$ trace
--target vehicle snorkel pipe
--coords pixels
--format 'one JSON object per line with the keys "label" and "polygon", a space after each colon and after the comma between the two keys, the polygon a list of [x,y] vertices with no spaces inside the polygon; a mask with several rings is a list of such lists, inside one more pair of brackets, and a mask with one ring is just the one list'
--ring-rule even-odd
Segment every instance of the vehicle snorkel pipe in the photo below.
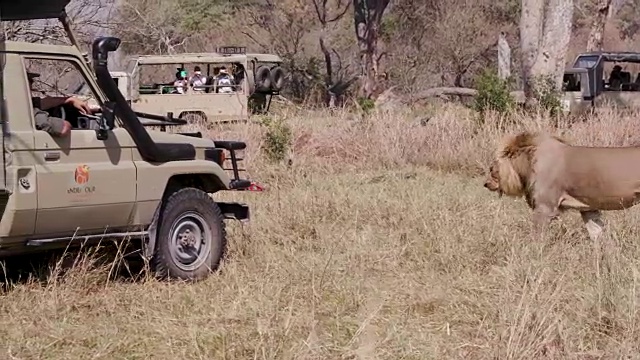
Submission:
{"label": "vehicle snorkel pipe", "polygon": [[163,162],[189,160],[195,159],[196,152],[193,145],[185,143],[155,143],[125,99],[119,90],[108,69],[108,53],[117,50],[121,42],[120,39],[113,37],[101,37],[94,40],[92,47],[93,68],[97,78],[98,84],[105,93],[109,100],[116,104],[115,112],[121,119],[126,130],[131,136],[144,160],[150,162]]}

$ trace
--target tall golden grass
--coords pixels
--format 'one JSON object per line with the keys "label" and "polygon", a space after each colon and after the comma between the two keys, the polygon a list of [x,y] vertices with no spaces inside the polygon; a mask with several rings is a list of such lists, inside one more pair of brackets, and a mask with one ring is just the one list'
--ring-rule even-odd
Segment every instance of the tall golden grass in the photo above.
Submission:
{"label": "tall golden grass", "polygon": [[0,351],[4,358],[95,359],[503,359],[585,359],[638,358],[640,343],[638,294],[640,255],[637,209],[607,213],[607,237],[612,241],[607,263],[601,263],[576,214],[566,214],[554,226],[550,239],[532,242],[529,232],[530,212],[523,201],[499,198],[482,188],[482,175],[502,135],[524,129],[547,130],[578,144],[616,145],[635,144],[640,138],[636,117],[605,109],[585,121],[553,127],[553,120],[543,116],[521,116],[511,120],[492,116],[481,126],[470,111],[452,105],[429,111],[430,121],[424,125],[419,119],[425,114],[404,112],[371,115],[365,119],[349,113],[296,112],[282,113],[294,134],[289,163],[272,164],[259,152],[265,129],[256,125],[235,125],[211,129],[210,137],[246,140],[250,144],[245,157],[251,178],[267,186],[267,192],[220,194],[214,196],[248,201],[254,215],[249,225],[229,223],[230,251],[219,272],[199,284],[165,283],[146,278],[137,282],[110,281],[111,267],[100,267],[83,257],[70,272],[44,283],[28,282],[15,285],[0,298]]}

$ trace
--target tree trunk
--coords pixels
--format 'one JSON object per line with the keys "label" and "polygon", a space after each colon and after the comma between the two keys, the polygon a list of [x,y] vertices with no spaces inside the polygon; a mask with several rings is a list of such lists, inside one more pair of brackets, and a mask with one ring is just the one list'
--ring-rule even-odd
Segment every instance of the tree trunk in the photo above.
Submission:
{"label": "tree trunk", "polygon": [[611,13],[611,8],[612,0],[599,0],[597,6],[596,11],[594,17],[592,21],[591,28],[587,44],[587,51],[597,51],[602,50],[603,44],[603,37],[606,23]]}
{"label": "tree trunk", "polygon": [[545,0],[522,0],[522,12],[520,25],[523,62],[524,91],[527,105],[535,105],[539,96],[546,93],[559,90],[561,87],[567,49],[570,40],[574,5],[572,0],[547,0],[545,5]]}
{"label": "tree trunk", "polygon": [[367,19],[366,6],[363,1],[354,0],[354,21],[355,29],[360,56],[361,75],[362,82],[359,93],[361,97],[369,98],[374,91],[375,83],[375,76],[371,73],[373,72],[372,63],[372,55],[370,49]]}
{"label": "tree trunk", "polygon": [[498,51],[498,75],[500,79],[505,80],[511,76],[511,50],[506,38],[505,32],[501,32],[498,41],[497,45]]}
{"label": "tree trunk", "polygon": [[537,57],[540,44],[542,37],[542,26],[544,14],[544,0],[522,0],[521,4],[522,12],[521,10],[520,30],[522,59],[523,87],[526,99],[534,99],[533,92],[533,87],[531,83],[531,72]]}
{"label": "tree trunk", "polygon": [[[319,45],[324,57],[326,70],[325,81],[325,86],[327,98],[327,105],[331,108],[336,107],[336,99],[337,95],[342,95],[335,92],[336,85],[333,62],[331,55],[331,50],[327,45],[325,41],[327,33],[327,28],[328,24],[338,21],[345,15],[349,7],[349,0],[338,0],[337,6],[338,12],[333,16],[328,15],[327,0],[314,0],[313,2],[317,17],[321,25],[321,30],[319,38]],[[341,71],[341,62],[338,56],[338,71]]]}
{"label": "tree trunk", "polygon": [[383,14],[388,5],[391,0],[353,0],[354,14],[354,23],[358,46],[360,54],[362,83],[360,91],[360,96],[367,98],[371,98],[376,91],[376,86],[379,70],[379,66],[380,56],[378,46],[379,29]]}

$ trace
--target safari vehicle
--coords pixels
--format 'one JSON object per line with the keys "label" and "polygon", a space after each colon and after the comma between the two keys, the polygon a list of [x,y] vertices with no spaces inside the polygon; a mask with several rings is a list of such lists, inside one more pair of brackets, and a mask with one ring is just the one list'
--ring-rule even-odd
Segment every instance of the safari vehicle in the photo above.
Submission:
{"label": "safari vehicle", "polygon": [[593,98],[591,95],[589,77],[587,69],[581,68],[571,68],[565,70],[563,78],[562,97],[562,110],[564,114],[583,114],[589,112],[592,108],[593,102]]}
{"label": "safari vehicle", "polygon": [[[171,55],[147,55],[135,56],[129,60],[127,72],[112,72],[112,77],[118,81],[119,89],[130,103],[134,111],[172,113],[183,119],[211,122],[246,121],[252,114],[268,112],[272,96],[277,95],[284,85],[285,72],[280,66],[282,58],[271,54],[246,54],[246,48],[228,46],[218,48],[216,53],[186,53]],[[184,69],[189,77],[196,66],[200,67],[202,73],[207,80],[204,86],[198,86],[199,92],[193,87],[188,87],[184,93],[178,93],[174,84],[176,77],[175,71]],[[230,73],[233,77],[235,82],[231,92],[221,92],[215,81],[216,69],[222,66],[231,69]],[[262,63],[273,63],[271,68]]]}
{"label": "safari vehicle", "polygon": [[[152,270],[159,278],[202,279],[219,265],[226,246],[225,219],[250,220],[247,204],[215,201],[211,195],[220,191],[249,189],[251,182],[238,176],[240,159],[236,152],[245,148],[245,143],[236,141],[220,141],[202,138],[201,134],[173,133],[151,131],[142,126],[140,119],[145,117],[169,123],[181,122],[168,116],[135,112],[127,103],[110,75],[107,65],[108,54],[119,47],[120,39],[112,37],[98,38],[92,43],[92,64],[81,54],[65,10],[70,0],[23,0],[19,2],[0,0],[0,15],[3,20],[60,19],[73,45],[53,45],[5,41],[0,49],[3,89],[0,116],[2,127],[2,171],[0,175],[0,202],[3,208],[0,223],[0,256],[4,258],[107,240],[140,240],[143,255],[149,258]],[[77,89],[77,80],[82,81],[100,107],[94,115],[83,115],[73,106],[64,105],[48,111],[71,122],[72,129],[66,137],[57,137],[35,127],[33,103],[29,80],[37,69],[42,80],[62,92],[60,88],[65,82]],[[231,170],[225,170],[226,158],[230,158]],[[48,70],[59,75],[47,77]]]}
{"label": "safari vehicle", "polygon": [[[583,113],[605,104],[609,104],[624,109],[635,109],[640,108],[640,53],[634,52],[623,52],[600,51],[579,54],[574,61],[573,67],[565,70],[563,82],[564,95],[562,99],[564,112]],[[618,76],[609,75],[616,65],[621,68]]]}

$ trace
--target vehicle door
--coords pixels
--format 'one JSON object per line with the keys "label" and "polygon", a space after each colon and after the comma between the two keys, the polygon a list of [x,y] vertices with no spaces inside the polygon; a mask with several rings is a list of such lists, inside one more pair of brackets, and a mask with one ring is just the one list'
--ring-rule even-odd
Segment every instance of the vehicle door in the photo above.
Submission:
{"label": "vehicle door", "polygon": [[[28,119],[29,100],[24,80],[20,55],[12,53],[3,53],[3,67],[2,71],[4,109],[2,122],[3,162],[3,184],[11,193],[11,197],[3,196],[0,205],[3,209],[3,216],[8,220],[0,223],[0,236],[7,237],[30,235],[34,233],[37,204],[37,198],[35,192],[35,183],[36,179],[34,163],[31,152],[33,148],[33,132]],[[4,214],[5,206],[7,201],[11,203],[8,214]]]}
{"label": "vehicle door", "polygon": [[[117,128],[109,132],[106,140],[97,139],[97,131],[81,127],[73,107],[64,107],[65,113],[57,113],[72,124],[70,135],[63,137],[52,135],[43,130],[35,130],[34,135],[37,184],[37,206],[35,230],[38,235],[68,235],[123,230],[131,221],[136,196],[136,171],[132,156],[133,140],[123,128]],[[73,56],[51,56],[23,55],[24,72],[39,73],[32,86],[32,95],[41,98],[48,96],[65,96],[74,95],[87,99],[97,108],[101,103],[96,84],[89,76],[80,59]],[[31,118],[34,123],[33,112]]]}

